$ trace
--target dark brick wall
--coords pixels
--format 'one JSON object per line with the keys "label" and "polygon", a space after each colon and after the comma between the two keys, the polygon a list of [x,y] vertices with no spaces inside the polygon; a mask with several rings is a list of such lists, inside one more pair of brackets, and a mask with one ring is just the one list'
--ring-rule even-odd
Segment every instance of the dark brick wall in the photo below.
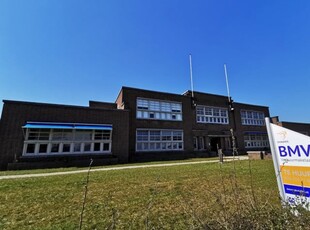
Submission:
{"label": "dark brick wall", "polygon": [[265,116],[266,117],[270,117],[269,108],[265,106],[252,105],[248,104],[236,103],[234,105],[235,111],[234,109],[235,117],[236,129],[237,143],[240,150],[244,152],[250,150],[256,150],[254,149],[245,149],[244,146],[244,133],[247,132],[259,132],[266,133],[267,135],[267,131],[266,126],[248,125],[242,125],[241,122],[241,110],[249,110],[263,112]]}
{"label": "dark brick wall", "polygon": [[307,135],[310,136],[310,124],[306,123],[302,123],[286,122],[281,122],[282,126],[289,129],[294,130],[294,131],[302,133]]}
{"label": "dark brick wall", "polygon": [[[263,112],[267,118],[270,116],[269,112],[269,108],[265,106],[252,105],[248,104],[236,103],[234,101],[233,106],[234,110],[231,111],[229,106],[228,99],[226,96],[217,95],[204,93],[194,92],[194,103],[197,105],[201,105],[218,107],[227,108],[229,115],[229,124],[212,124],[196,123],[196,112],[194,108],[192,111],[192,116],[191,118],[193,130],[195,130],[195,134],[206,135],[230,135],[230,129],[233,128],[236,140],[236,144],[240,152],[245,152],[246,150],[244,146],[244,133],[249,131],[254,132],[263,132],[267,133],[266,126],[244,125],[241,124],[241,110],[247,110]],[[188,92],[184,94],[188,96],[192,93]]]}
{"label": "dark brick wall", "polygon": [[[176,155],[189,153],[190,154],[194,151],[193,144],[193,136],[223,135],[230,136],[230,128],[234,128],[237,142],[237,146],[241,152],[246,150],[244,147],[244,132],[266,132],[265,126],[257,126],[241,125],[241,116],[240,111],[244,109],[264,112],[265,116],[270,116],[268,107],[238,103],[234,103],[234,111],[230,113],[227,97],[218,95],[195,92],[193,101],[190,90],[182,95],[145,90],[126,87],[123,87],[119,93],[115,103],[89,101],[89,107],[58,105],[39,103],[4,101],[2,116],[0,123],[0,168],[5,168],[8,162],[13,162],[19,159],[22,152],[23,142],[23,136],[22,127],[26,121],[47,122],[88,123],[109,124],[113,124],[112,149],[113,155],[117,156],[120,162],[127,162],[130,157],[139,157],[142,153],[135,153],[136,135],[136,128],[143,128],[166,129],[178,129],[183,130],[184,138],[184,149],[183,153],[175,152]],[[136,119],[136,101],[137,97],[152,99],[181,102],[182,106],[183,117],[182,121],[171,121],[140,119]],[[196,110],[193,104],[228,108],[230,125],[208,124],[201,124],[196,122]],[[161,153],[161,157],[164,157],[165,153]]]}
{"label": "dark brick wall", "polygon": [[273,123],[283,127],[286,128],[290,129],[297,132],[302,133],[306,135],[310,136],[310,124],[308,123],[291,122],[283,121],[280,122],[278,116],[276,116],[271,118]]}
{"label": "dark brick wall", "polygon": [[94,101],[89,101],[89,107],[91,108],[95,108],[110,109],[117,109],[117,104],[115,103],[102,102]]}
{"label": "dark brick wall", "polygon": [[[191,138],[186,138],[191,136],[191,126],[190,122],[183,122],[191,118],[191,101],[190,97],[185,97],[181,95],[151,91],[132,88],[127,87],[123,87],[116,101],[118,103],[118,107],[124,106],[124,108],[130,111],[129,146],[129,151],[131,156],[135,154],[136,132],[136,128],[169,129],[179,129],[184,131],[184,151],[192,151],[192,142]],[[142,98],[162,100],[173,101],[182,103],[183,117],[183,121],[168,121],[158,120],[140,119],[136,119],[136,98]]]}
{"label": "dark brick wall", "polygon": [[113,155],[117,156],[120,162],[128,162],[128,145],[129,113],[125,110],[113,110],[74,106],[58,105],[38,103],[7,101],[4,102],[0,126],[0,165],[1,169],[5,169],[8,163],[12,162],[19,159],[22,153],[23,141],[24,140],[22,127],[27,121],[44,122],[57,122],[80,123],[109,124],[113,124],[112,139],[112,151]]}
{"label": "dark brick wall", "polygon": [[[182,95],[144,90],[126,87],[123,87],[116,101],[118,108],[122,107],[130,111],[129,146],[130,155],[135,155],[136,131],[137,128],[175,129],[182,129],[184,133],[184,151],[189,153],[193,151],[193,136],[196,135],[204,135],[203,136],[215,134],[224,135],[230,135],[230,129],[234,127],[238,150],[239,148],[240,152],[245,152],[244,143],[244,132],[250,131],[259,132],[266,132],[266,126],[261,126],[241,125],[241,115],[240,111],[243,109],[247,110],[260,111],[264,112],[265,116],[270,116],[268,107],[238,103],[234,103],[234,112],[230,112],[228,100],[226,96],[217,95],[195,92],[194,95],[194,100],[192,100],[190,90],[183,95]],[[136,100],[138,97],[145,98],[163,100],[180,102],[182,103],[183,117],[183,121],[167,121],[143,119],[136,119]],[[196,110],[194,104],[199,105],[203,105],[227,108],[229,112],[229,119],[230,123],[228,125],[212,124],[202,124],[196,122]]]}

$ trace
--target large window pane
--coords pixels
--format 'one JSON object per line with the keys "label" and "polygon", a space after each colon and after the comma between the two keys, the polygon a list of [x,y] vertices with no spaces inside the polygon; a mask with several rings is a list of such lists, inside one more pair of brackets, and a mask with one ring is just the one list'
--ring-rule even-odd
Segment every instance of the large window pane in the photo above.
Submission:
{"label": "large window pane", "polygon": [[59,148],[60,144],[56,143],[53,143],[51,146],[51,151],[52,153],[56,153],[59,152]]}
{"label": "large window pane", "polygon": [[[75,139],[76,141],[87,140],[91,140],[92,138],[92,131],[86,130],[76,130],[75,135]],[[96,133],[95,134],[96,136]]]}
{"label": "large window pane", "polygon": [[199,123],[206,123],[223,124],[227,124],[229,123],[228,116],[228,110],[225,108],[217,108],[217,107],[201,106],[201,105],[196,107],[196,121]]}
{"label": "large window pane", "polygon": [[75,143],[74,146],[74,152],[80,152],[81,150],[81,143]]}
{"label": "large window pane", "polygon": [[91,153],[92,151],[106,153],[111,151],[111,130],[87,130],[79,129],[81,130],[69,129],[26,129],[26,137],[24,142],[25,146],[23,154],[39,154],[43,155],[52,154],[68,154],[77,153],[81,154],[86,153]]}
{"label": "large window pane", "polygon": [[148,131],[137,131],[137,140],[140,141],[147,141],[148,139]]}
{"label": "large window pane", "polygon": [[[183,131],[177,130],[137,130],[136,147],[136,151],[170,151],[174,150],[175,151],[179,151],[183,149]],[[143,137],[147,136],[147,138]]]}
{"label": "large window pane", "polygon": [[94,151],[100,151],[101,143],[94,143]]}
{"label": "large window pane", "polygon": [[263,126],[265,124],[264,119],[265,116],[263,112],[255,111],[242,110],[241,113],[241,117],[242,125],[248,125]]}
{"label": "large window pane", "polygon": [[35,144],[27,144],[26,153],[35,153]]}
{"label": "large window pane", "polygon": [[95,140],[110,140],[111,132],[112,131],[106,130],[97,130],[99,131],[95,131]]}
{"label": "large window pane", "polygon": [[250,135],[244,135],[244,142],[245,148],[249,148],[264,147],[269,147],[269,144],[267,140],[268,139],[266,134],[252,134]]}
{"label": "large window pane", "polygon": [[160,136],[160,131],[150,131],[150,141],[160,141],[160,138],[161,134]]}
{"label": "large window pane", "polygon": [[146,100],[141,99],[137,99],[137,108],[140,109],[147,110],[148,108],[148,101]]}
{"label": "large window pane", "polygon": [[178,121],[182,120],[182,104],[180,103],[157,100],[153,100],[137,98],[137,106],[136,117],[140,119],[152,119],[169,120],[173,120]]}
{"label": "large window pane", "polygon": [[39,153],[46,153],[47,151],[48,144],[40,144],[39,147]]}
{"label": "large window pane", "polygon": [[49,137],[50,129],[29,129],[28,139],[31,140],[49,140]]}
{"label": "large window pane", "polygon": [[70,146],[72,145],[68,144],[63,144],[63,148],[62,151],[65,152],[70,152]]}
{"label": "large window pane", "polygon": [[110,149],[110,143],[104,143],[103,146],[103,151],[109,151]]}
{"label": "large window pane", "polygon": [[91,151],[91,143],[84,143],[84,152],[88,152]]}

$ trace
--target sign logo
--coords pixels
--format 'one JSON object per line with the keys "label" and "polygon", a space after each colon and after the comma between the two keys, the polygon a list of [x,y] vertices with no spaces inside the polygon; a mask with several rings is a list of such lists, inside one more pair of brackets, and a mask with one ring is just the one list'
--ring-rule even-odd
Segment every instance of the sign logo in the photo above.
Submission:
{"label": "sign logo", "polygon": [[283,131],[282,131],[276,134],[278,134],[282,140],[286,140],[287,136],[287,132],[285,130]]}

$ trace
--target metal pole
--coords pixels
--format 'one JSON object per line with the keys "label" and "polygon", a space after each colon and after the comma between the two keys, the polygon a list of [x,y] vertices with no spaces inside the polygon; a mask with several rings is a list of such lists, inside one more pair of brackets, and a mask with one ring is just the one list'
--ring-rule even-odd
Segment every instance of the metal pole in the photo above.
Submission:
{"label": "metal pole", "polygon": [[266,117],[265,120],[269,141],[271,152],[272,157],[275,171],[277,182],[280,193],[280,195],[283,201],[285,201],[285,196],[282,180],[280,173],[280,167],[276,154],[277,154],[276,147],[274,141],[273,133],[271,128],[270,119],[269,117]]}
{"label": "metal pole", "polygon": [[231,101],[230,96],[229,85],[228,81],[228,77],[227,73],[226,64],[224,64],[224,69],[226,81],[227,91],[228,95],[228,99],[229,103],[231,102],[230,99]]}
{"label": "metal pole", "polygon": [[228,102],[230,111],[232,115],[233,125],[231,129],[230,130],[231,135],[232,139],[233,154],[233,158],[235,158],[236,155],[239,155],[237,150],[235,137],[234,134],[234,129],[236,129],[236,125],[235,118],[234,109],[232,103],[232,101],[230,95],[229,85],[228,80],[228,76],[227,71],[226,64],[224,64],[224,71],[225,75],[226,83],[228,98]]}
{"label": "metal pole", "polygon": [[192,68],[192,61],[191,54],[189,54],[190,68],[190,72],[191,84],[192,98],[194,98],[193,83]]}

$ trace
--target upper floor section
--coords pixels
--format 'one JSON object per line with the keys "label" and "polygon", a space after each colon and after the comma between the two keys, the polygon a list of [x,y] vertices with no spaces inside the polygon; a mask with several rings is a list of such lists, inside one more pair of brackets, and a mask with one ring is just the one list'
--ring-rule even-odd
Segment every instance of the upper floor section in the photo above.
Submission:
{"label": "upper floor section", "polygon": [[204,127],[207,125],[224,125],[229,126],[233,125],[242,127],[257,126],[257,127],[265,125],[264,118],[270,116],[268,107],[234,102],[225,96],[211,94],[198,92],[194,92],[194,97],[192,97],[192,91],[187,91],[181,95],[176,94],[161,92],[126,87],[122,87],[116,100],[117,108],[130,110],[132,122],[140,123],[155,124],[151,121],[156,121],[157,124],[162,124],[163,121],[170,122],[179,123],[183,125],[190,124],[194,128]]}

